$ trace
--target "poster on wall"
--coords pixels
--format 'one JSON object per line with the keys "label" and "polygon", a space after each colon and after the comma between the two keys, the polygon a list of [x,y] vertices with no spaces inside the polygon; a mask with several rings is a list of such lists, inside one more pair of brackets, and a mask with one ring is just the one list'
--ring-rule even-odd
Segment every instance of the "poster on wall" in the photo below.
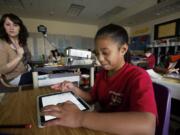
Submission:
{"label": "poster on wall", "polygon": [[131,41],[129,46],[130,48],[130,50],[139,50],[144,51],[144,50],[147,46],[148,45],[150,44],[150,35],[143,35],[139,36],[131,37]]}
{"label": "poster on wall", "polygon": [[159,24],[156,24],[154,27],[154,39],[156,40],[163,39],[172,38],[179,37],[180,35],[180,18],[173,20]]}
{"label": "poster on wall", "polygon": [[173,36],[176,34],[176,23],[174,22],[171,23],[162,25],[163,26],[159,26],[158,34],[158,38],[168,37]]}

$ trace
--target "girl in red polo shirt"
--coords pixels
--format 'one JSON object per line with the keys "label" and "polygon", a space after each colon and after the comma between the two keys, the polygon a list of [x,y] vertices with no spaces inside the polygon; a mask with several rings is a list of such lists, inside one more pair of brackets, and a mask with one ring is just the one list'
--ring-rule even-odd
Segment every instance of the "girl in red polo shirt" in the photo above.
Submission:
{"label": "girl in red polo shirt", "polygon": [[156,60],[155,61],[155,56],[153,55],[152,50],[151,48],[147,48],[145,51],[145,54],[148,66],[147,68],[152,69],[154,68]]}
{"label": "girl in red polo shirt", "polygon": [[66,103],[62,105],[54,105],[46,106],[43,111],[44,115],[51,115],[57,117],[57,119],[48,122],[44,125],[47,126],[58,125],[72,127],[83,127],[95,130],[98,130],[118,134],[144,134],[153,135],[155,131],[156,120],[157,112],[152,83],[150,78],[146,72],[142,69],[136,66],[134,66],[126,62],[125,57],[128,51],[128,36],[126,31],[123,27],[113,24],[105,26],[98,31],[95,37],[95,48],[97,57],[103,68],[103,70],[98,73],[96,77],[95,85],[89,93],[82,90],[74,85],[70,82],[65,82],[52,86],[52,89],[64,91],[68,91],[70,90],[88,102],[94,103],[98,101],[102,109],[100,112],[90,112],[80,111],[76,106],[72,104]]}

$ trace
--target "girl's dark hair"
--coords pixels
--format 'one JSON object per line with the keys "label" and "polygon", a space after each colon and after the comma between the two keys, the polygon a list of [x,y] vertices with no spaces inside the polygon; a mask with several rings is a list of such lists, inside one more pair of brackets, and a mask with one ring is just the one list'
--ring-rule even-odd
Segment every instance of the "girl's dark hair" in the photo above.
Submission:
{"label": "girl's dark hair", "polygon": [[148,48],[150,47],[144,49],[144,53],[152,52],[152,48]]}
{"label": "girl's dark hair", "polygon": [[19,40],[19,44],[22,46],[26,46],[27,44],[27,39],[29,35],[29,34],[26,27],[24,25],[22,21],[19,17],[14,14],[10,13],[6,13],[8,14],[4,14],[1,18],[0,23],[0,37],[3,41],[4,40],[9,43],[13,43],[12,42],[9,37],[5,30],[4,25],[4,21],[5,23],[6,18],[8,18],[15,24],[19,25],[20,27],[20,31],[18,36]]}
{"label": "girl's dark hair", "polygon": [[[95,37],[95,41],[99,38],[103,37],[107,37],[111,38],[111,39],[119,44],[119,46],[121,46],[125,44],[129,45],[128,44],[128,35],[126,30],[121,26],[114,24],[111,24],[107,25],[98,30],[98,32],[97,32]],[[129,49],[125,55],[125,60],[126,62],[130,62],[130,54]]]}

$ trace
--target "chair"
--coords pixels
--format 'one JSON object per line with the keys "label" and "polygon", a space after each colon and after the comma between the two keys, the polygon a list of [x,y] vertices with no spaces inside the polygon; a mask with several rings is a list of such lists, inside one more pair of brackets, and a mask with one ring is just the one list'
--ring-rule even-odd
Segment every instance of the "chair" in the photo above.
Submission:
{"label": "chair", "polygon": [[19,89],[19,87],[15,86],[14,86],[10,84],[4,80],[2,75],[0,73],[0,93],[3,92],[12,92],[10,91],[14,92],[12,91],[18,91]]}
{"label": "chair", "polygon": [[170,92],[168,88],[162,85],[155,83],[153,83],[154,90],[156,103],[157,104],[158,118],[158,125],[156,127],[156,131],[155,135],[168,135],[169,133],[170,116],[171,104],[171,97]]}
{"label": "chair", "polygon": [[20,90],[26,90],[33,89],[33,87],[34,86],[30,85],[16,86],[12,85],[5,81],[5,80],[1,74],[0,75],[0,93],[9,92],[14,92]]}

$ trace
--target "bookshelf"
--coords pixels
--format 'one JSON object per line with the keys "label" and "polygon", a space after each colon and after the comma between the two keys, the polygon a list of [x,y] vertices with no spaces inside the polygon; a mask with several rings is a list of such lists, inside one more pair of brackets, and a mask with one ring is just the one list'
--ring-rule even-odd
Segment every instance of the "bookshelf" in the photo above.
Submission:
{"label": "bookshelf", "polygon": [[153,49],[152,50],[156,58],[156,64],[158,65],[160,63],[161,59],[162,56],[165,55],[163,56],[169,55],[180,54],[180,38],[172,38],[170,39],[156,40],[150,45],[147,46]]}

